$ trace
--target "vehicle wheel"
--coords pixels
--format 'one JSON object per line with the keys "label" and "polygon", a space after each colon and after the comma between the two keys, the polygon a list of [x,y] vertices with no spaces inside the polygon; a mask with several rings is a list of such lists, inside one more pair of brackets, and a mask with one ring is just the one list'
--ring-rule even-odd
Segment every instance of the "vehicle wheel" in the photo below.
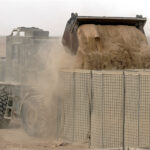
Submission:
{"label": "vehicle wheel", "polygon": [[21,113],[21,115],[23,126],[25,130],[29,135],[34,136],[41,137],[45,137],[50,135],[49,129],[50,127],[50,123],[48,119],[49,118],[46,110],[46,106],[43,102],[44,97],[42,97],[39,95],[32,94],[28,94],[27,96],[26,94],[25,100],[22,106]]}
{"label": "vehicle wheel", "polygon": [[8,93],[5,91],[0,91],[0,128],[7,128],[10,122],[10,120],[9,119],[5,119],[4,116],[6,109],[8,101]]}

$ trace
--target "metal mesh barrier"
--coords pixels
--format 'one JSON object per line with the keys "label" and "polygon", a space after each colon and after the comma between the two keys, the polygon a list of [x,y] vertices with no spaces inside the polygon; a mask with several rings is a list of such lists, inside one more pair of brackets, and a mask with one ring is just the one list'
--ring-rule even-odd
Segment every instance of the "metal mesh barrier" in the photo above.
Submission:
{"label": "metal mesh barrier", "polygon": [[150,147],[150,91],[150,72],[145,70],[146,71],[143,70],[139,71],[126,71],[125,74],[125,80],[126,82],[125,87],[126,91],[125,102],[125,145],[129,147]]}
{"label": "metal mesh barrier", "polygon": [[82,72],[78,71],[76,71],[75,74],[75,91],[74,114],[75,121],[74,124],[74,141],[80,142],[84,142],[89,140],[90,132],[89,134],[90,120],[90,115],[89,117],[90,112],[89,107],[90,109],[91,90],[91,72],[87,71]]}
{"label": "metal mesh barrier", "polygon": [[93,92],[92,97],[93,101],[92,99],[91,118],[91,144],[90,144],[92,148],[97,147],[95,148],[99,147],[103,147],[103,121],[102,123],[103,117],[103,113],[102,115],[103,109],[103,103],[102,98],[103,100],[102,93],[103,93],[102,74],[101,72],[97,73],[95,72],[93,75],[93,77],[92,81],[93,81],[92,86]]}
{"label": "metal mesh barrier", "polygon": [[95,71],[97,72],[93,72],[93,80],[92,85],[93,93],[91,121],[91,147],[100,148],[115,148],[122,147],[123,139],[123,99],[124,95],[123,84],[123,74],[121,71],[116,72],[108,71],[104,72],[100,71],[101,72]]}
{"label": "metal mesh barrier", "polygon": [[150,147],[150,72],[143,72],[142,74],[141,72],[140,79],[140,100],[139,121],[139,147]]}
{"label": "metal mesh barrier", "polygon": [[63,105],[62,103],[63,111],[63,116],[62,114],[63,119],[60,121],[64,122],[62,124],[62,131],[61,135],[62,133],[61,137],[67,140],[73,140],[74,123],[74,112],[73,108],[74,102],[74,74],[73,72],[65,71],[67,72],[63,71],[65,72],[61,72],[61,78],[63,82],[64,86],[63,93],[64,91],[63,98]]}
{"label": "metal mesh barrier", "polygon": [[63,102],[64,108],[64,125],[63,136],[66,140],[74,142],[87,142],[89,139],[90,120],[89,113],[90,115],[89,106],[89,102],[91,98],[91,87],[90,89],[91,81],[91,72],[89,71],[85,71],[79,72],[81,71],[77,71],[73,72],[64,72],[64,86],[65,84],[64,91],[64,104]]}
{"label": "metal mesh barrier", "polygon": [[150,147],[150,70],[139,70],[117,71],[91,71],[86,71],[80,70],[72,72],[70,71],[65,71],[62,73],[63,81],[65,86],[64,90],[63,113],[63,138],[69,141],[74,142],[85,142],[89,140],[91,148],[110,148],[131,147],[137,148],[138,147]]}
{"label": "metal mesh barrier", "polygon": [[136,147],[138,144],[138,127],[139,123],[138,120],[139,108],[138,110],[139,104],[139,76],[138,72],[134,72],[130,71],[131,72],[125,72],[125,145],[127,146]]}

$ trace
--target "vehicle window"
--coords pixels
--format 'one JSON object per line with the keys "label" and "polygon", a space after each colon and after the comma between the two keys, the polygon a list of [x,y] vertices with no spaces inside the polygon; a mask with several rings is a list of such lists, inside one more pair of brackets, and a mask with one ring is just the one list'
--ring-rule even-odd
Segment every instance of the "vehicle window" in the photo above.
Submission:
{"label": "vehicle window", "polygon": [[25,32],[24,31],[20,31],[22,32],[19,32],[19,35],[23,37],[25,36]]}
{"label": "vehicle window", "polygon": [[13,31],[12,36],[16,36],[17,35],[17,31]]}

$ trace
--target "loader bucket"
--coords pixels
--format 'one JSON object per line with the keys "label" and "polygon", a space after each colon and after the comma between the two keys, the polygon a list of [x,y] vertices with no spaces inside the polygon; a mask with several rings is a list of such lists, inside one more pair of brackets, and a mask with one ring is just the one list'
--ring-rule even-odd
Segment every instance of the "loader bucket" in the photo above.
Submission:
{"label": "loader bucket", "polygon": [[77,31],[80,25],[87,24],[105,25],[123,25],[134,26],[138,29],[142,31],[144,34],[144,29],[143,29],[147,19],[142,17],[142,15],[138,15],[135,17],[106,17],[88,16],[78,16],[77,12],[76,14],[72,13],[71,16],[71,17],[68,21],[66,25],[62,40],[63,45],[73,54],[76,54],[78,47]]}

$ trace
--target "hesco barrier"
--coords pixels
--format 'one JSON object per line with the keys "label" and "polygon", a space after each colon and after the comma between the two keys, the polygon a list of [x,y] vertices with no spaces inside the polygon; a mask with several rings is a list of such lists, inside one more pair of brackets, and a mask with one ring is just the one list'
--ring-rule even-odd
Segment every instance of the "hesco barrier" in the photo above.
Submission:
{"label": "hesco barrier", "polygon": [[90,125],[90,106],[89,102],[91,98],[91,76],[90,71],[81,72],[79,71],[74,72],[68,71],[64,72],[62,72],[61,75],[64,82],[64,90],[63,117],[64,115],[63,124],[63,135],[62,135],[64,139],[74,142],[88,142],[89,137]]}
{"label": "hesco barrier", "polygon": [[63,139],[72,142],[77,142],[79,143],[88,142],[92,148],[115,148],[136,147],[134,148],[143,147],[150,147],[150,70],[136,70],[114,71],[86,71],[82,70],[66,71],[61,71],[61,75],[64,87],[64,91],[63,102],[61,107],[63,111],[60,113],[59,117],[62,120],[59,119],[58,124],[61,125],[61,131],[59,134]]}
{"label": "hesco barrier", "polygon": [[132,147],[150,147],[150,70],[146,70],[144,71],[131,71],[125,72],[125,117],[124,115],[125,121],[125,135],[124,133],[125,141],[125,145]]}
{"label": "hesco barrier", "polygon": [[113,72],[107,71],[103,72],[93,71],[92,85],[92,89],[91,89],[93,94],[92,99],[92,104],[91,109],[92,107],[91,116],[91,147],[109,148],[113,147],[114,148],[121,147],[123,142],[123,105],[124,93],[123,86],[124,82],[123,77],[123,73],[120,71]]}

